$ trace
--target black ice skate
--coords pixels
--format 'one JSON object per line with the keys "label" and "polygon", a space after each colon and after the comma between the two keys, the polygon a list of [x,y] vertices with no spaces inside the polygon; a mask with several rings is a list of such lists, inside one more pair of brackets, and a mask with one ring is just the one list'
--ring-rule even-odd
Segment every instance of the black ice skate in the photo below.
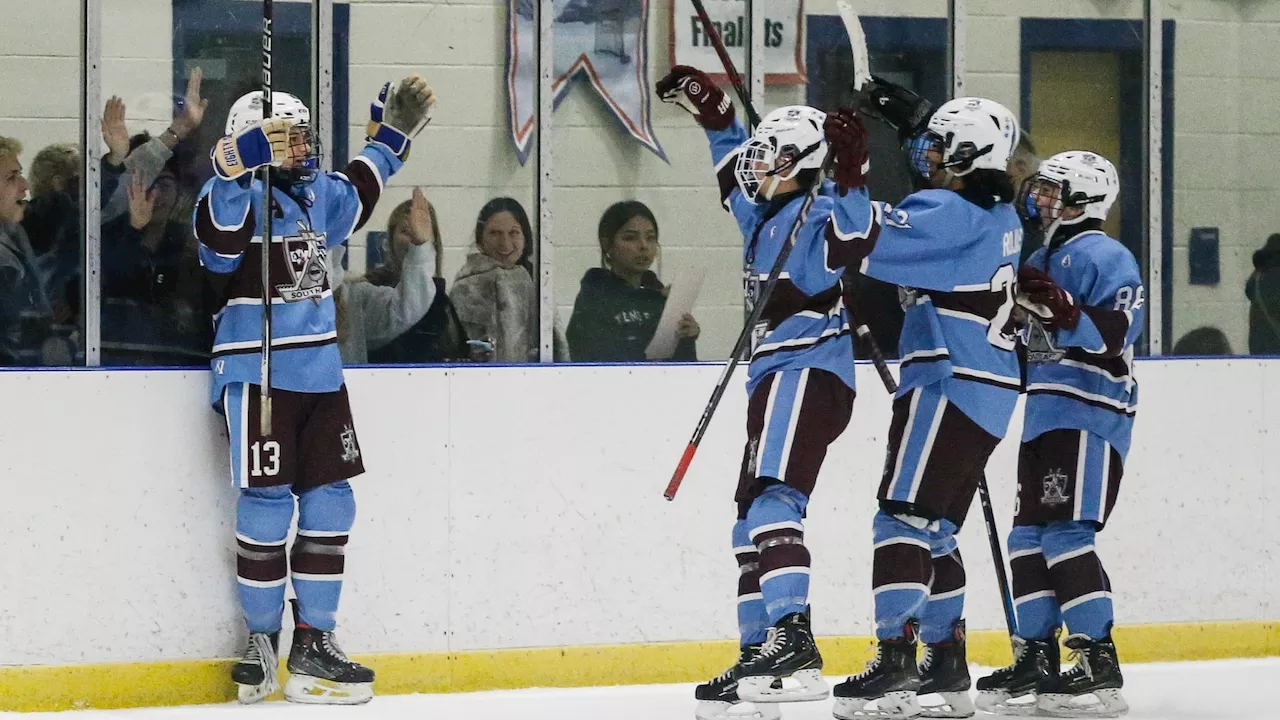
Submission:
{"label": "black ice skate", "polygon": [[[952,637],[945,642],[926,644],[923,658],[918,668],[921,684],[917,694],[921,700],[922,716],[936,718],[971,718],[975,712],[973,703],[969,696],[971,683],[966,656],[966,636],[965,621],[959,620],[954,627]],[[941,703],[926,703],[924,696],[935,694],[941,697]]]}
{"label": "black ice skate", "polygon": [[1045,639],[1025,639],[1013,636],[1014,662],[1009,666],[996,670],[992,674],[977,681],[977,708],[986,713],[1006,715],[1036,715],[1036,694],[1038,685],[1059,674],[1060,655],[1056,630],[1052,637]]}
{"label": "black ice skate", "polygon": [[373,670],[349,660],[338,646],[332,633],[307,626],[299,620],[296,601],[292,601],[294,605],[295,629],[287,666],[290,676],[285,686],[284,695],[286,700],[299,703],[349,705],[368,702],[373,696],[372,684],[375,676]]}
{"label": "black ice skate", "polygon": [[[759,655],[763,644],[756,643],[742,648],[738,663],[728,669],[718,677],[695,688],[695,697],[698,703],[695,713],[696,720],[778,720],[782,714],[776,704],[753,704],[749,710],[738,696],[738,671],[742,664],[750,661]],[[781,682],[776,682],[777,687],[781,688]]]}
{"label": "black ice skate", "polygon": [[830,690],[822,675],[823,662],[810,628],[808,614],[797,612],[786,616],[768,630],[768,637],[757,656],[739,666],[738,694],[742,700],[754,703],[775,703],[813,701],[827,699]]}
{"label": "black ice skate", "polygon": [[1069,635],[1064,643],[1071,651],[1070,659],[1078,663],[1070,670],[1055,677],[1046,678],[1038,687],[1037,709],[1041,715],[1071,718],[1114,718],[1124,714],[1129,709],[1120,692],[1123,682],[1115,646],[1109,633],[1098,641],[1081,634]]}
{"label": "black ice skate", "polygon": [[241,703],[248,704],[259,702],[278,689],[278,654],[279,633],[250,633],[247,648],[241,660],[233,666],[231,673],[232,680],[238,685],[238,698]]}
{"label": "black ice skate", "polygon": [[904,637],[879,641],[875,657],[868,664],[864,671],[835,686],[833,693],[835,697],[834,716],[841,720],[854,720],[865,717],[903,719],[916,717],[922,712],[917,695],[921,685],[920,675],[916,663],[916,630],[914,622],[906,625]]}

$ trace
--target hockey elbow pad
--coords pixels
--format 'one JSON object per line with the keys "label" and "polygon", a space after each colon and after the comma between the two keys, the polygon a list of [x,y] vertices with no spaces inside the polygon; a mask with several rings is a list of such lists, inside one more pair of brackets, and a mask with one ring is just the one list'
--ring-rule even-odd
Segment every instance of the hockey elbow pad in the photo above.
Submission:
{"label": "hockey elbow pad", "polygon": [[286,154],[289,124],[285,119],[268,120],[244,130],[233,136],[225,136],[216,143],[210,154],[215,171],[222,179],[233,180],[264,166],[281,164]]}

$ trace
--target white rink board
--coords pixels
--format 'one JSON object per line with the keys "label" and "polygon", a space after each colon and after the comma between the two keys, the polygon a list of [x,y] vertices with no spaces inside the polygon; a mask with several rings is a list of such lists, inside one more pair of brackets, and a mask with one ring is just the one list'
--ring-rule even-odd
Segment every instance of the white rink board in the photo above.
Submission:
{"label": "white rink board", "polygon": [[[347,373],[368,474],[355,482],[359,511],[350,547],[339,634],[348,652],[434,651],[730,638],[736,633],[734,607],[737,571],[729,550],[733,489],[740,463],[745,399],[738,385],[728,392],[675,503],[666,503],[660,494],[721,369],[701,366],[543,366],[354,370]],[[7,537],[0,570],[0,665],[229,657],[243,633],[235,600],[232,531],[235,494],[228,481],[221,423],[206,403],[207,373],[177,371],[0,372],[0,392],[8,401],[0,523]],[[1272,484],[1280,454],[1270,429],[1280,408],[1280,360],[1171,360],[1140,362],[1141,402],[1133,450],[1116,515],[1099,543],[1117,594],[1119,623],[1275,619],[1280,588],[1275,544],[1265,527],[1280,514]],[[890,404],[870,366],[862,365],[854,421],[830,454],[811,509],[807,535],[814,559],[815,630],[824,635],[871,635],[870,527]],[[974,503],[962,542],[971,581],[970,628],[1003,628],[979,506]],[[999,446],[988,472],[1002,533],[1008,531],[1013,498],[1016,442]]]}

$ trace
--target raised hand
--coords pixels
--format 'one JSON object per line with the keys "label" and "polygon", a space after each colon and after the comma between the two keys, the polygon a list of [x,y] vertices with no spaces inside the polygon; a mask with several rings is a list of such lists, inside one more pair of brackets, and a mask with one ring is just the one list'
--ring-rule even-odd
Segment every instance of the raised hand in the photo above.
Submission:
{"label": "raised hand", "polygon": [[103,139],[109,150],[107,161],[109,165],[120,166],[129,153],[130,138],[126,123],[126,105],[118,96],[113,96],[106,102],[101,123],[101,128]]}
{"label": "raised hand", "polygon": [[184,139],[202,123],[205,112],[208,106],[208,100],[201,98],[201,87],[203,74],[201,68],[195,66],[189,76],[184,101],[183,112],[174,119],[170,128],[179,139]]}
{"label": "raised hand", "polygon": [[127,188],[129,207],[130,222],[132,227],[137,230],[141,230],[151,223],[154,207],[157,194],[155,190],[148,191],[149,183],[142,172],[134,172]]}
{"label": "raised hand", "polygon": [[824,124],[824,133],[829,146],[829,151],[834,155],[833,178],[842,196],[850,190],[863,188],[866,184],[866,174],[869,170],[869,163],[867,145],[867,132],[856,110],[848,109],[840,109],[827,114]]}
{"label": "raised hand", "polygon": [[718,88],[707,74],[691,66],[677,65],[664,77],[656,83],[655,90],[663,102],[676,104],[692,114],[702,127],[709,130],[723,130],[731,126],[735,113],[734,107],[723,91]]}
{"label": "raised hand", "polygon": [[424,194],[420,188],[415,187],[413,194],[407,219],[413,237],[411,242],[415,245],[423,245],[432,240],[433,234],[428,204]]}
{"label": "raised hand", "polygon": [[406,159],[411,146],[411,140],[430,120],[430,111],[436,102],[434,93],[422,78],[415,74],[403,79],[398,87],[394,88],[390,82],[384,84],[375,100],[371,104],[367,135],[370,142],[381,144],[402,160]]}
{"label": "raised hand", "polygon": [[282,118],[273,118],[254,125],[233,136],[228,135],[221,138],[211,151],[215,172],[223,179],[232,180],[266,165],[281,166],[287,156],[290,121]]}

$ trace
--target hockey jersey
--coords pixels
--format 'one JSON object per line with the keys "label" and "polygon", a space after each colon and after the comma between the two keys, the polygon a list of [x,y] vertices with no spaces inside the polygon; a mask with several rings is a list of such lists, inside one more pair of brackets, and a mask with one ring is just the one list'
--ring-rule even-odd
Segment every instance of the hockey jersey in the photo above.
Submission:
{"label": "hockey jersey", "polygon": [[1145,293],[1138,262],[1125,246],[1100,231],[1090,230],[1076,235],[1050,248],[1039,248],[1026,263],[1045,272],[1074,297],[1082,312],[1074,330],[1059,329],[1050,333],[1034,324],[1026,329],[1027,357],[1027,398],[1022,441],[1030,440],[1051,429],[1084,429],[1103,437],[1124,457],[1127,453],[1138,402],[1138,387],[1133,375],[1133,345],[1144,327]]}
{"label": "hockey jersey", "polygon": [[[853,350],[840,280],[846,266],[858,259],[854,254],[860,244],[871,240],[865,235],[840,241],[833,234],[831,220],[840,200],[831,181],[826,181],[803,226],[798,231],[794,247],[755,328],[747,380],[748,393],[767,375],[790,369],[815,368],[833,373],[851,388],[855,387]],[[738,120],[723,131],[707,131],[725,207],[732,213],[744,237],[744,280],[748,306],[754,303],[762,290],[800,212],[807,189],[778,196],[767,202],[751,203],[738,188],[734,175],[737,151],[748,135]]]}
{"label": "hockey jersey", "polygon": [[[327,250],[342,243],[369,218],[386,181],[403,163],[384,146],[370,143],[342,172],[319,173],[309,181],[272,189],[273,217],[270,265],[272,388],[315,393],[337,391],[343,384],[342,364],[337,343],[335,306],[328,276]],[[212,352],[211,403],[219,408],[224,385],[234,382],[260,383],[260,354],[262,345],[261,226],[262,182],[247,175],[233,181],[212,177],[199,194],[193,218],[201,263],[208,271],[225,277],[222,304],[213,317],[216,335]]]}
{"label": "hockey jersey", "polygon": [[1014,329],[1010,322],[1023,229],[1014,209],[1005,202],[986,210],[950,190],[929,189],[913,193],[896,206],[869,200],[865,190],[851,192],[835,213],[835,231],[838,237],[868,233],[877,239],[860,266],[862,274],[899,285],[905,313],[900,340],[900,397],[917,387],[940,383],[949,401],[996,438],[1004,436],[1021,387]]}

